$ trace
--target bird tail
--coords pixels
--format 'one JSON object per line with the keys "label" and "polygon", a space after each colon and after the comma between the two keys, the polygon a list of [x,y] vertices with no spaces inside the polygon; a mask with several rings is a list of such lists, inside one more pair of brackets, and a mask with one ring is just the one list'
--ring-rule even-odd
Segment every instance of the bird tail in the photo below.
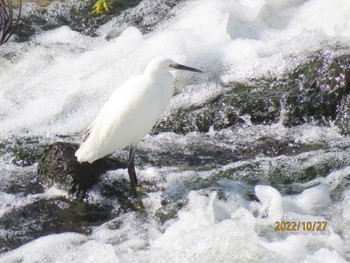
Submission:
{"label": "bird tail", "polygon": [[79,149],[75,152],[75,156],[77,157],[78,162],[82,163],[83,162],[87,162],[91,163],[95,161],[96,160],[96,156],[95,152],[86,141],[84,143],[80,145]]}

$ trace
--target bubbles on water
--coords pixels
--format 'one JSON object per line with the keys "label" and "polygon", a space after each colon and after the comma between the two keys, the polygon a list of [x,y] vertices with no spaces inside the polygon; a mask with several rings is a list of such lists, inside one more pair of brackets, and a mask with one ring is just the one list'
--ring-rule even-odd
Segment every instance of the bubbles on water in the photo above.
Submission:
{"label": "bubbles on water", "polygon": [[[124,259],[140,262],[166,262],[162,260],[171,258],[173,262],[196,262],[200,261],[209,262],[230,262],[238,259],[242,262],[249,262],[259,257],[262,262],[282,262],[306,261],[323,255],[332,262],[343,262],[345,245],[340,236],[333,231],[332,216],[327,214],[328,218],[320,216],[315,217],[310,215],[309,210],[291,212],[290,208],[305,203],[311,211],[316,211],[321,203],[329,198],[329,194],[319,195],[319,203],[309,202],[310,192],[318,192],[320,187],[311,188],[292,198],[282,197],[277,190],[269,186],[257,185],[254,190],[259,201],[247,201],[236,192],[227,192],[226,198],[222,198],[219,192],[206,189],[199,191],[191,191],[188,196],[188,204],[181,208],[176,219],[170,221],[164,233],[157,231],[152,223],[146,223],[134,213],[125,214],[115,219],[94,229],[90,237],[77,234],[67,233],[40,238],[32,242],[2,256],[1,260],[12,260],[23,258],[31,262],[47,259],[54,261],[61,260],[62,256],[57,249],[65,251],[64,261],[68,259],[72,262],[82,258],[95,259],[104,253],[109,252],[110,256],[105,258],[106,262]],[[323,231],[312,231],[300,230],[286,233],[286,229],[275,231],[276,222],[289,221],[301,222],[329,222]],[[157,202],[149,203],[152,212],[152,205],[159,207]]]}

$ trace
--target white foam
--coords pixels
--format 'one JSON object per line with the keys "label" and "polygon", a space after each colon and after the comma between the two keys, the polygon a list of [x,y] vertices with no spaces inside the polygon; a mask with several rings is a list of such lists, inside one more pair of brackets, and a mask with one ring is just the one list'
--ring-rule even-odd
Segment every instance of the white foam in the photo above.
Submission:
{"label": "white foam", "polygon": [[0,258],[2,262],[21,262],[25,263],[36,262],[55,262],[59,263],[70,262],[74,263],[87,262],[100,262],[105,263],[120,262],[113,246],[109,244],[102,243],[95,240],[90,240],[84,235],[73,233],[65,233],[63,234],[54,234],[36,239],[36,240],[20,247],[13,252],[2,254]]}
{"label": "white foam", "polygon": [[[157,231],[157,222],[150,220],[146,222],[139,218],[136,213],[127,213],[111,221],[96,228],[90,237],[78,234],[67,233],[39,238],[19,248],[0,256],[1,262],[10,262],[21,260],[25,262],[91,262],[95,261],[104,262],[158,262],[167,262],[170,258],[172,262],[229,262],[233,261],[250,262],[257,258],[262,262],[315,262],[324,256],[324,262],[344,262],[345,246],[345,241],[337,234],[333,230],[332,222],[321,217],[312,217],[312,212],[319,210],[319,203],[310,201],[310,193],[322,191],[323,187],[314,187],[292,197],[281,197],[277,190],[269,186],[257,185],[255,189],[259,202],[252,201],[248,202],[236,197],[237,193],[224,199],[220,199],[215,191],[206,190],[190,192],[188,196],[188,204],[178,212],[178,218],[172,220],[168,223],[164,233]],[[306,203],[311,213],[305,213],[293,218],[301,221],[320,220],[329,222],[326,231],[318,232],[299,231],[295,232],[281,232],[275,231],[275,221],[288,220],[284,217],[290,215],[289,206],[284,205],[287,201],[295,206]],[[149,212],[154,213],[160,202],[154,200],[146,206]],[[262,213],[256,213],[256,207],[260,206]],[[152,193],[146,200],[154,195]]]}
{"label": "white foam", "polygon": [[321,248],[321,249],[317,251],[306,259],[300,262],[303,263],[327,263],[331,262],[338,263],[344,263],[349,262],[339,256],[337,252],[333,250],[329,250],[324,248]]}
{"label": "white foam", "polygon": [[[189,196],[189,203],[187,207],[180,212],[178,220],[166,230],[164,234],[153,242],[150,250],[149,259],[145,259],[154,262],[165,262],[165,258],[170,259],[174,262],[225,262],[234,261],[246,262],[258,257],[265,261],[268,256],[273,263],[275,257],[271,255],[258,244],[258,239],[257,235],[253,233],[251,229],[245,228],[241,228],[236,221],[229,219],[230,217],[222,217],[223,209],[217,202],[215,191],[207,197],[192,191]],[[245,242],[241,242],[244,238]]]}
{"label": "white foam", "polygon": [[286,197],[284,201],[287,202],[292,202],[296,210],[300,213],[312,215],[320,215],[324,213],[331,203],[329,186],[321,184],[321,185],[316,186],[305,190],[302,194],[295,196]]}
{"label": "white foam", "polygon": [[294,31],[292,34],[296,35],[301,33],[303,31],[321,30],[326,34],[332,36],[337,36],[338,34],[348,30],[349,29],[350,7],[347,1],[341,0],[335,0],[331,2],[326,0],[311,0],[304,3],[295,15],[291,20],[288,26],[288,30]]}

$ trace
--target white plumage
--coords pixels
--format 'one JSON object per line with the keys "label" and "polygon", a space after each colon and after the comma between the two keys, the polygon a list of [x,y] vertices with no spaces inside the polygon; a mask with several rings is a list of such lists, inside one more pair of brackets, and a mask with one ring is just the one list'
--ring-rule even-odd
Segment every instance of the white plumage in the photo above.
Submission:
{"label": "white plumage", "polygon": [[134,147],[152,128],[169,103],[174,91],[173,77],[169,70],[178,69],[200,72],[199,70],[178,64],[170,59],[161,57],[157,57],[150,62],[145,69],[144,74],[131,78],[116,90],[105,104],[96,118],[92,123],[87,130],[88,136],[86,141],[82,143],[75,154],[79,162],[93,162],[115,151],[131,146],[129,164],[129,172],[130,178],[137,182],[133,164],[134,152]]}
{"label": "white plumage", "polygon": [[146,135],[152,128],[169,103],[174,91],[173,82],[173,76],[169,71],[167,66],[175,62],[166,59],[158,58],[150,63],[147,67],[144,74],[130,79],[121,86],[113,93],[89,128],[89,135],[86,141],[80,147],[76,153],[79,162],[92,162],[109,154],[117,150],[120,150],[130,145],[134,145]]}

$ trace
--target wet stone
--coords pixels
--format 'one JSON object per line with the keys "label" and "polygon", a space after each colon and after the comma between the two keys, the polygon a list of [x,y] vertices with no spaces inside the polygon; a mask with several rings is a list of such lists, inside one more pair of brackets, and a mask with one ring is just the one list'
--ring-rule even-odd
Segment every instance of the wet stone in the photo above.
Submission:
{"label": "wet stone", "polygon": [[[73,154],[80,145],[72,143],[58,142],[45,146],[35,141],[38,145],[35,149],[41,149],[42,155],[38,165],[39,178],[33,169],[22,174],[14,173],[12,178],[18,178],[1,190],[9,194],[15,194],[21,196],[31,195],[44,192],[43,184],[47,187],[54,185],[70,192],[79,198],[69,198],[62,196],[39,199],[22,206],[17,206],[4,213],[0,218],[0,223],[2,234],[0,238],[0,253],[9,251],[42,236],[67,232],[74,232],[89,235],[94,227],[100,225],[110,220],[120,214],[132,210],[140,211],[139,204],[129,197],[129,181],[119,179],[111,181],[99,177],[105,171],[126,167],[126,162],[110,158],[106,158],[98,160],[92,164],[79,164]],[[95,190],[102,199],[98,201],[89,199]],[[93,186],[93,187],[83,200],[85,192]],[[24,140],[30,142],[32,140]]]}
{"label": "wet stone", "polygon": [[282,119],[284,125],[290,127],[308,123],[320,125],[330,125],[334,120],[344,133],[349,132],[350,123],[349,104],[349,80],[350,56],[346,50],[334,51],[331,56],[327,56],[327,51],[318,52],[308,58],[306,62],[277,79],[273,78],[250,79],[245,82],[236,82],[223,85],[221,93],[209,100],[205,104],[180,108],[173,111],[160,122],[154,132],[161,132],[168,131],[185,134],[193,131],[208,132],[211,126],[216,130],[244,124],[243,116],[249,116],[249,121],[253,124],[260,124],[269,125]]}
{"label": "wet stone", "polygon": [[39,181],[48,187],[49,187],[55,184],[59,187],[79,197],[84,197],[87,190],[97,184],[102,173],[108,170],[112,170],[120,168],[127,168],[127,162],[109,158],[100,159],[92,163],[79,163],[74,155],[79,146],[78,144],[59,142],[50,144],[44,152],[39,162],[38,167]]}
{"label": "wet stone", "polygon": [[97,205],[91,204],[78,200],[68,200],[64,198],[57,198],[53,199],[42,199],[23,207],[19,207],[12,210],[0,218],[0,223],[2,230],[6,235],[0,235],[0,253],[2,253],[20,246],[32,240],[45,235],[62,233],[67,231],[87,234],[91,233],[92,227],[102,224],[115,216],[112,212],[113,207],[110,205]]}
{"label": "wet stone", "polygon": [[113,31],[108,34],[107,39],[117,36],[128,26],[135,26],[143,33],[151,32],[163,20],[165,20],[172,16],[172,10],[176,5],[185,0],[167,0],[163,1],[143,0],[108,0],[109,10],[99,14],[94,14],[92,8],[97,0],[80,1],[79,4],[68,1],[63,1],[59,2],[50,0],[46,1],[41,1],[37,0],[34,5],[29,5],[25,4],[22,12],[21,21],[16,33],[17,37],[17,41],[21,42],[26,41],[35,34],[39,33],[66,25],[73,30],[87,35],[94,36],[98,35],[97,31],[100,26],[110,21],[114,23]]}

